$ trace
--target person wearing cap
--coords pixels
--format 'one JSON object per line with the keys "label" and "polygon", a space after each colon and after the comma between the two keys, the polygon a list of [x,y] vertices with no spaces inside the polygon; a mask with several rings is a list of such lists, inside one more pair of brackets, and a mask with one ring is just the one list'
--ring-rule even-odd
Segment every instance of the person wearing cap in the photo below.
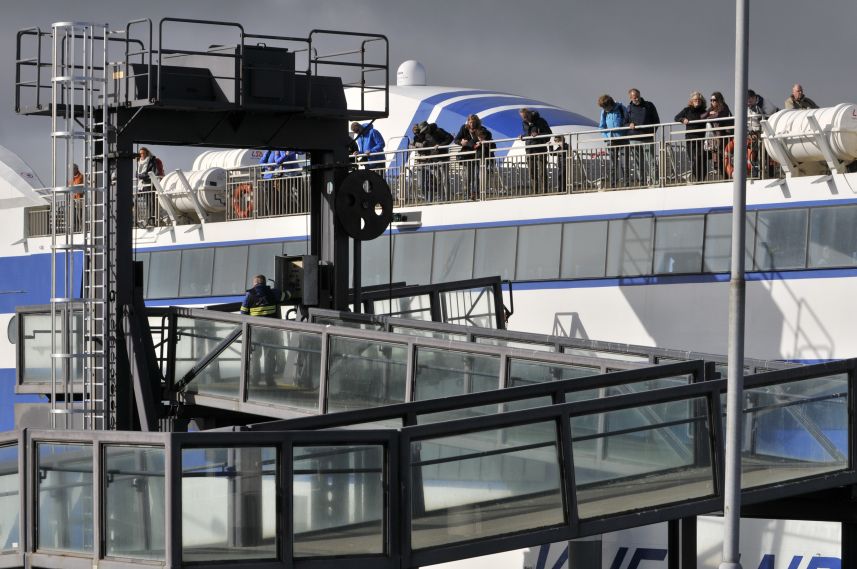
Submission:
{"label": "person wearing cap", "polygon": [[427,203],[435,201],[437,190],[442,190],[448,176],[446,167],[448,147],[453,142],[453,136],[435,123],[430,123],[423,121],[413,125],[412,130],[414,137],[411,147],[417,148],[417,165],[420,170],[420,176],[424,197]]}
{"label": "person wearing cap", "polygon": [[752,132],[761,132],[761,121],[767,118],[779,110],[776,106],[771,104],[763,97],[750,88],[747,95],[748,118],[748,130]]}
{"label": "person wearing cap", "polygon": [[549,124],[538,112],[525,107],[518,110],[522,121],[522,133],[520,137],[524,142],[530,181],[530,190],[534,193],[541,193],[547,190],[547,145],[549,141],[548,135],[552,134]]}
{"label": "person wearing cap", "polygon": [[820,107],[811,99],[805,96],[802,85],[796,83],[792,88],[792,93],[786,100],[784,105],[785,109],[797,110],[808,109],[816,109]]}

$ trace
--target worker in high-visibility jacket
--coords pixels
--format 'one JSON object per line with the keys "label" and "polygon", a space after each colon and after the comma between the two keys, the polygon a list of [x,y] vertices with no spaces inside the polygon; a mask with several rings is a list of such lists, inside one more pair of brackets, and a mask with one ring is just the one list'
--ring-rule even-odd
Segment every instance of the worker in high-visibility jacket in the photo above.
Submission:
{"label": "worker in high-visibility jacket", "polygon": [[[282,342],[279,331],[262,327],[254,327],[251,332],[251,365],[249,383],[253,385],[277,386],[276,377],[281,368],[282,356]],[[289,294],[268,286],[264,275],[256,275],[254,279],[254,286],[248,290],[241,307],[241,313],[253,316],[273,318],[280,318],[279,305],[289,297]]]}
{"label": "worker in high-visibility jacket", "polygon": [[241,313],[246,315],[279,318],[279,304],[287,299],[287,294],[277,289],[269,287],[266,283],[266,277],[263,275],[258,275],[254,277],[254,286],[250,289],[248,289],[241,307]]}

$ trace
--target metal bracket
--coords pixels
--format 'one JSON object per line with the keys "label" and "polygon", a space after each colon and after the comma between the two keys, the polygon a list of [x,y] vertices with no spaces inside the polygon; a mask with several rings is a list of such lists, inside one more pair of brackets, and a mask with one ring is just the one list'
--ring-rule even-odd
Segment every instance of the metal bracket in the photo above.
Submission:
{"label": "metal bracket", "polygon": [[762,120],[760,124],[764,134],[765,139],[771,141],[771,153],[780,164],[787,177],[793,177],[796,166],[792,160],[790,154],[780,138],[778,138],[767,120]]}
{"label": "metal bracket", "polygon": [[818,144],[827,164],[831,171],[840,174],[844,174],[845,170],[844,163],[839,161],[834,154],[826,135],[825,130],[821,128],[815,116],[809,115],[806,117],[809,125],[812,128],[815,139]]}
{"label": "metal bracket", "polygon": [[201,223],[205,223],[208,219],[208,214],[199,202],[196,192],[193,190],[184,174],[181,170],[176,170],[175,173],[183,186],[189,197],[196,213]]}
{"label": "metal bracket", "polygon": [[157,176],[153,175],[150,175],[150,180],[156,191],[156,195],[160,205],[166,210],[173,226],[178,225],[178,216],[171,198],[164,190]]}

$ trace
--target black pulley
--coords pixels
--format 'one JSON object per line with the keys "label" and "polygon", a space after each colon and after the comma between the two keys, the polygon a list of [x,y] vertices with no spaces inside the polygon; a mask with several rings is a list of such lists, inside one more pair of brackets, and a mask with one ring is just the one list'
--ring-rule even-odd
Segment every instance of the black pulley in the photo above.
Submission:
{"label": "black pulley", "polygon": [[392,196],[387,182],[377,173],[367,170],[357,170],[347,175],[336,193],[335,204],[336,215],[348,235],[355,239],[363,241],[374,239],[382,235],[392,219]]}

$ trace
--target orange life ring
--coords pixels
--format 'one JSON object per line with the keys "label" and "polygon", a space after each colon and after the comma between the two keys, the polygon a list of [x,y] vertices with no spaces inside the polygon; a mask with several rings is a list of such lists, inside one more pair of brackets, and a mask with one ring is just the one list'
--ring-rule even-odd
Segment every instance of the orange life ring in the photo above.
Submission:
{"label": "orange life ring", "polygon": [[232,207],[234,214],[237,218],[252,218],[254,205],[253,186],[249,183],[237,184],[233,191],[232,202]]}

